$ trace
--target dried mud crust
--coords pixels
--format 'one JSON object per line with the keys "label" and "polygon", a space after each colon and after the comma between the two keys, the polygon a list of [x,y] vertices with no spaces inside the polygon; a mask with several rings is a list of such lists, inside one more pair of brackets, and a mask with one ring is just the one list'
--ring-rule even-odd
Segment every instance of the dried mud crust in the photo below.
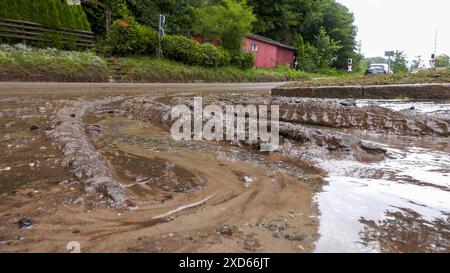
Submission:
{"label": "dried mud crust", "polygon": [[345,106],[337,103],[327,102],[322,102],[315,100],[303,100],[295,102],[286,102],[280,101],[280,117],[282,121],[337,128],[353,128],[365,130],[369,130],[400,135],[418,136],[423,135],[449,136],[450,121],[442,118],[405,111],[400,112],[377,106],[360,107],[352,106]]}
{"label": "dried mud crust", "polygon": [[105,104],[112,103],[124,99],[120,97],[116,97],[102,100],[86,101],[75,101],[57,111],[53,123],[53,129],[47,133],[52,140],[64,153],[64,157],[63,166],[68,168],[72,174],[84,183],[84,192],[87,194],[92,193],[96,193],[100,194],[100,200],[104,196],[113,206],[122,207],[128,207],[134,205],[125,195],[123,186],[111,176],[111,172],[98,153],[92,146],[84,131],[83,118],[86,113]]}
{"label": "dried mud crust", "polygon": [[[290,122],[280,122],[280,135],[287,139],[303,143],[308,142],[331,151],[353,151],[357,158],[365,158],[368,160],[381,160],[386,152],[382,147],[376,147],[368,143],[364,143],[359,139],[351,135],[335,131],[329,130],[324,126],[321,128],[308,126],[307,121],[304,125],[300,122],[290,120]],[[120,107],[127,113],[129,117],[142,121],[160,124],[165,128],[170,128],[171,122],[170,114],[171,106],[149,97],[138,97],[124,102]],[[184,104],[193,109],[192,100],[184,97],[176,97],[169,101],[173,103]],[[207,103],[214,103],[223,107],[226,103],[234,103],[229,100],[224,101],[207,98]],[[255,105],[264,104],[268,105],[272,102],[265,100],[250,101]],[[243,144],[247,144],[259,148],[260,144],[259,141],[253,142],[243,141]],[[285,116],[287,105],[280,104],[280,111],[282,116]],[[236,105],[240,103],[249,104],[249,101],[236,101]],[[241,143],[232,142],[239,145]]]}

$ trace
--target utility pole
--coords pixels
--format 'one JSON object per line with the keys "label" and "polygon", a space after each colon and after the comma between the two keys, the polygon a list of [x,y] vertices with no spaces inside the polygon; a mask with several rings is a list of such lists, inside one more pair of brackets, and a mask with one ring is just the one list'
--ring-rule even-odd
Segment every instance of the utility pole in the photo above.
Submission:
{"label": "utility pole", "polygon": [[437,54],[437,48],[438,34],[438,29],[436,29],[435,36],[435,41],[434,54]]}
{"label": "utility pole", "polygon": [[358,51],[359,55],[362,55],[362,40],[359,40],[358,47]]}

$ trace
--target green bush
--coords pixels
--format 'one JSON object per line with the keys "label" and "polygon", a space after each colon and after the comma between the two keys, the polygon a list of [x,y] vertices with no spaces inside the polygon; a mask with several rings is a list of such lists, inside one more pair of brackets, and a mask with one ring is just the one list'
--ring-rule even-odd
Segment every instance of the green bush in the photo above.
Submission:
{"label": "green bush", "polygon": [[[123,19],[114,21],[111,30],[106,39],[106,46],[105,51],[119,56],[134,55],[155,55],[158,45],[158,37],[156,31],[150,28],[143,26],[135,21],[134,17],[128,17]],[[169,59],[182,62],[189,65],[195,65],[207,67],[217,67],[229,65],[231,61],[231,57],[230,53],[222,48],[209,44],[200,45],[194,39],[179,35],[166,35],[162,41],[162,55]]]}
{"label": "green bush", "polygon": [[81,6],[69,6],[65,0],[13,0],[15,1],[7,0],[0,0],[0,18],[20,20],[29,21],[42,24],[54,28],[64,28],[90,31],[90,27],[85,14]]}
{"label": "green bush", "polygon": [[232,64],[242,69],[250,69],[254,67],[255,63],[255,56],[250,52],[245,53],[245,52],[240,51],[239,53],[233,55],[231,61]]}
{"label": "green bush", "polygon": [[163,40],[162,45],[162,52],[164,57],[190,65],[195,65],[207,67],[216,67],[225,66],[229,64],[232,56],[224,49],[210,44],[199,44],[194,40],[185,36],[177,35],[172,36],[170,35],[166,35]]}
{"label": "green bush", "polygon": [[195,41],[184,36],[179,35],[175,35],[171,36],[166,34],[162,42],[162,52],[165,57],[182,62],[189,65],[194,65],[200,62],[199,58],[201,57],[200,49],[200,45]]}
{"label": "green bush", "polygon": [[[211,44],[201,44],[190,38],[180,35],[165,35],[161,43],[162,57],[194,66],[213,67],[221,67],[233,64],[243,69],[248,69],[254,67],[255,59],[253,53],[240,53],[233,55],[222,47],[218,47]],[[158,35],[155,31],[138,23],[132,16],[122,19],[114,21],[110,32],[106,38],[105,45],[97,48],[102,51],[120,56],[135,55],[153,55],[157,52],[158,44]]]}
{"label": "green bush", "polygon": [[112,25],[111,30],[106,39],[107,51],[115,55],[123,56],[128,55],[137,55],[145,53],[152,54],[155,52],[158,41],[157,33],[153,30],[137,23],[131,16],[123,19],[114,21]]}

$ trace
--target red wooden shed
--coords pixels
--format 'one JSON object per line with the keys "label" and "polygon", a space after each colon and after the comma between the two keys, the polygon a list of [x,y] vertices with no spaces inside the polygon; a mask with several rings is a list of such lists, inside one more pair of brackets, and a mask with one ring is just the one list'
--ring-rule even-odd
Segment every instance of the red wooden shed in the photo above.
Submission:
{"label": "red wooden shed", "polygon": [[[294,64],[294,58],[296,49],[292,46],[286,45],[276,41],[269,38],[253,34],[245,36],[244,43],[241,49],[245,52],[252,52],[255,56],[255,68],[271,68],[275,67],[279,65],[287,65],[293,68]],[[197,42],[201,43],[205,42],[203,36],[195,36],[194,38]],[[217,41],[213,41],[212,44],[218,45],[221,43]]]}
{"label": "red wooden shed", "polygon": [[255,56],[255,67],[260,68],[271,68],[275,67],[279,65],[287,65],[293,67],[294,63],[294,58],[296,49],[291,46],[283,44],[272,39],[257,35],[251,34],[247,36],[246,35],[243,47],[243,52],[252,52]]}

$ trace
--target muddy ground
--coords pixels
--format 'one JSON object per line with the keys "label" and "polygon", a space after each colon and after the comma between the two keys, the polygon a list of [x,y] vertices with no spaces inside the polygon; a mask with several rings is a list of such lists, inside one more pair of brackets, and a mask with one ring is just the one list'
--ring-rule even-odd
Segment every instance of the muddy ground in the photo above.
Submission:
{"label": "muddy ground", "polygon": [[[82,252],[354,252],[448,252],[450,248],[450,148],[449,139],[450,103],[444,102],[353,101],[290,99],[269,96],[273,84],[152,85],[18,84],[0,84],[0,143],[3,151],[0,159],[0,252],[69,252],[68,242],[79,242]],[[170,121],[166,117],[171,106],[181,104],[191,106],[194,96],[202,96],[204,104],[230,105],[267,104],[280,105],[280,147],[274,152],[260,152],[258,143],[219,141],[174,141],[170,134]]]}

